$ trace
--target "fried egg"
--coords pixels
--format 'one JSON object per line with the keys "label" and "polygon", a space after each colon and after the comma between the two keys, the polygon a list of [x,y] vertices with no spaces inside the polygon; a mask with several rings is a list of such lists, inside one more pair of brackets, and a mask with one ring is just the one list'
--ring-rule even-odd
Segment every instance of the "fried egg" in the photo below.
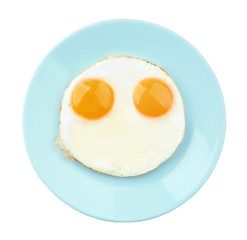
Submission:
{"label": "fried egg", "polygon": [[59,147],[64,150],[66,156],[77,161],[85,166],[98,172],[121,177],[136,176],[151,171],[170,158],[182,140],[184,134],[185,122],[183,101],[180,92],[171,77],[160,67],[144,60],[137,58],[125,56],[114,56],[103,59],[76,76],[65,91],[60,109],[60,135],[57,140]]}

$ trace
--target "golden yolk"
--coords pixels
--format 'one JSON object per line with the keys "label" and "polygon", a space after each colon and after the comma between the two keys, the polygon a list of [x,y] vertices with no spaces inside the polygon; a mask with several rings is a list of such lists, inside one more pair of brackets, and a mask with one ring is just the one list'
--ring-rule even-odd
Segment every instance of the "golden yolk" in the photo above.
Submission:
{"label": "golden yolk", "polygon": [[168,85],[165,83],[160,79],[151,77],[143,80],[136,86],[133,92],[133,100],[135,105],[139,112],[147,116],[152,117],[157,117],[162,115],[168,112],[168,111],[171,107],[173,103],[173,95]]}
{"label": "golden yolk", "polygon": [[77,83],[73,90],[71,100],[71,104],[72,108],[76,114],[87,119],[91,120],[95,120],[100,118],[104,116],[109,112],[113,105],[114,101],[114,94],[112,89],[107,83],[102,80],[98,79],[85,79]]}

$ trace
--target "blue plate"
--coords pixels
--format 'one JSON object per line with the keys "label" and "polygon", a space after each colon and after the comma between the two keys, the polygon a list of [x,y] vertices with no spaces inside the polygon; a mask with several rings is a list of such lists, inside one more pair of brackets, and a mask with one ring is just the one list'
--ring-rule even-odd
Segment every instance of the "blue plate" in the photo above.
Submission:
{"label": "blue plate", "polygon": [[[146,22],[134,20],[112,20],[94,24],[79,30],[71,35],[50,52],[38,68],[33,78],[27,93],[24,109],[23,125],[26,148],[33,166],[42,180],[57,197],[75,209],[83,213],[100,219],[112,221],[139,221],[157,217],[170,211],[182,204],[196,193],[205,182],[213,170],[216,164],[223,146],[225,131],[225,111],[223,98],[217,81],[210,67],[198,51],[180,36],[160,26]],[[119,178],[95,172],[63,156],[63,152],[55,145],[55,141],[59,134],[59,109],[64,91],[73,78],[83,70],[106,56],[113,55],[127,55],[142,58],[161,66],[168,72],[176,83],[182,94],[185,106],[186,126],[184,139],[173,156],[154,171],[137,177]]]}

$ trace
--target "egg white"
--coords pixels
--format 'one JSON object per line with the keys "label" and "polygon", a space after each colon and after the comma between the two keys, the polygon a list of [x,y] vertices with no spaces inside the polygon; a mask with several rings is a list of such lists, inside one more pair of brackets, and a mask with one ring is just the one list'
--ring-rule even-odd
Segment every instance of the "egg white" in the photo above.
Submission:
{"label": "egg white", "polygon": [[[174,152],[183,138],[185,126],[184,110],[183,101],[180,93],[174,82],[168,74],[161,68],[153,64],[141,59],[125,56],[118,56],[116,57],[107,57],[81,73],[74,79],[65,91],[60,110],[60,135],[56,143],[65,151],[67,156],[94,170],[99,172],[121,177],[136,176],[150,171],[154,169],[169,158]],[[71,94],[76,84],[84,78],[100,78],[109,84],[112,88],[114,92],[115,98],[114,104],[110,112],[105,116],[97,120],[88,120],[76,115],[70,105]],[[173,103],[172,107],[165,115],[153,118],[142,115],[136,108],[133,102],[133,91],[136,85],[142,80],[149,77],[154,77],[162,79],[170,88],[173,94]]]}

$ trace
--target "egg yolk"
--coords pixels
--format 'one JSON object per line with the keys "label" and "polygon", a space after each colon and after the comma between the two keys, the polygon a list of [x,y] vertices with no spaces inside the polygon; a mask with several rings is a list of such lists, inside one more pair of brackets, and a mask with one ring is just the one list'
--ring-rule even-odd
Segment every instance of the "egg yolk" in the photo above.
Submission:
{"label": "egg yolk", "polygon": [[85,79],[77,83],[73,90],[71,100],[71,104],[72,108],[76,114],[84,118],[91,120],[95,120],[101,118],[107,114],[111,109],[113,105],[114,101],[114,93],[111,87],[107,83],[100,79]]}
{"label": "egg yolk", "polygon": [[157,117],[162,115],[168,112],[171,107],[173,103],[173,95],[168,85],[161,80],[162,79],[155,78],[151,77],[153,78],[147,78],[143,80],[134,88],[133,95],[133,100],[135,105],[139,112],[147,116],[152,117]]}

